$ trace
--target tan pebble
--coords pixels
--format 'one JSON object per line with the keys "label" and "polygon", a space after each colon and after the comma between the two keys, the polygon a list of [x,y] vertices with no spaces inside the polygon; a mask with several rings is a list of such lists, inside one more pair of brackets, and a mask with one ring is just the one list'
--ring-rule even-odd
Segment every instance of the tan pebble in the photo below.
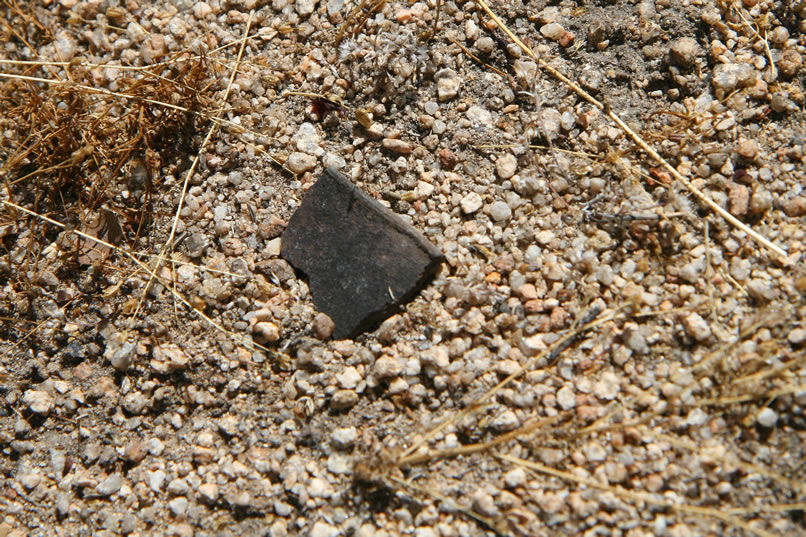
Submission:
{"label": "tan pebble", "polygon": [[741,156],[748,159],[752,159],[756,157],[759,148],[758,144],[755,140],[745,139],[740,139],[736,147],[737,153]]}
{"label": "tan pebble", "polygon": [[553,330],[558,330],[563,329],[570,315],[561,307],[554,307],[550,315],[550,325]]}
{"label": "tan pebble", "polygon": [[568,47],[573,43],[575,38],[575,33],[568,31],[564,31],[559,38],[558,43],[564,48]]}
{"label": "tan pebble", "polygon": [[670,59],[679,66],[687,67],[693,64],[699,51],[699,45],[695,39],[688,37],[684,37],[674,41],[670,48]]}
{"label": "tan pebble", "polygon": [[451,170],[455,167],[458,162],[457,156],[451,151],[448,149],[444,148],[439,150],[438,155],[442,169]]}
{"label": "tan pebble", "polygon": [[402,371],[402,366],[398,360],[390,356],[381,356],[375,363],[373,367],[373,372],[379,379],[389,379],[398,376]]}
{"label": "tan pebble", "polygon": [[144,442],[140,440],[134,440],[129,443],[125,449],[123,456],[124,460],[136,464],[140,463],[144,459],[146,452],[146,447]]}
{"label": "tan pebble", "polygon": [[787,48],[783,53],[777,65],[781,74],[785,77],[790,78],[795,76],[801,68],[803,61],[801,55],[793,48]]}
{"label": "tan pebble", "polygon": [[280,336],[279,329],[275,323],[269,321],[257,322],[252,330],[254,334],[259,336],[267,342],[276,342]]}
{"label": "tan pebble", "polygon": [[529,301],[537,298],[537,292],[535,287],[532,283],[528,283],[519,287],[517,291],[523,299]]}
{"label": "tan pebble", "polygon": [[213,461],[216,457],[216,450],[211,448],[207,448],[199,446],[192,446],[191,450],[194,461],[201,463],[208,463]]}
{"label": "tan pebble", "polygon": [[205,483],[200,485],[198,489],[199,494],[207,501],[211,503],[216,501],[218,497],[218,486],[213,483]]}
{"label": "tan pebble", "polygon": [[331,409],[336,411],[350,408],[358,402],[358,394],[352,390],[338,390],[332,397],[330,405]]}
{"label": "tan pebble", "polygon": [[411,20],[412,16],[412,11],[409,9],[399,9],[395,14],[395,18],[398,23],[404,24]]}
{"label": "tan pebble", "polygon": [[501,283],[501,275],[498,271],[494,271],[489,273],[485,276],[485,281],[489,283],[491,283],[497,285]]}
{"label": "tan pebble", "polygon": [[729,189],[728,199],[729,203],[729,211],[735,216],[740,217],[746,215],[749,207],[750,193],[749,188],[743,185],[733,184]]}
{"label": "tan pebble", "polygon": [[652,474],[646,477],[646,489],[650,492],[654,493],[659,491],[663,488],[664,481],[663,477],[659,474]]}
{"label": "tan pebble", "polygon": [[540,29],[541,34],[548,39],[554,40],[558,40],[562,37],[565,30],[561,25],[554,22],[552,22],[542,26]]}
{"label": "tan pebble", "polygon": [[335,328],[335,325],[332,319],[325,313],[318,313],[315,317],[312,324],[313,333],[318,339],[323,340],[329,338],[332,334]]}
{"label": "tan pebble", "polygon": [[565,505],[564,496],[548,491],[538,495],[537,499],[537,503],[541,510],[547,513],[556,513],[562,510]]}
{"label": "tan pebble", "polygon": [[382,143],[383,148],[390,151],[401,154],[410,154],[413,150],[412,145],[402,140],[390,138],[385,138]]}
{"label": "tan pebble", "polygon": [[587,405],[581,405],[576,407],[576,412],[578,417],[583,420],[592,420],[597,418],[604,414],[604,410],[601,406]]}
{"label": "tan pebble", "polygon": [[790,200],[785,204],[784,209],[785,213],[790,217],[799,217],[806,214],[806,197],[802,196],[798,196]]}
{"label": "tan pebble", "polygon": [[526,313],[540,313],[545,311],[544,301],[540,299],[529,299],[524,304],[524,309]]}

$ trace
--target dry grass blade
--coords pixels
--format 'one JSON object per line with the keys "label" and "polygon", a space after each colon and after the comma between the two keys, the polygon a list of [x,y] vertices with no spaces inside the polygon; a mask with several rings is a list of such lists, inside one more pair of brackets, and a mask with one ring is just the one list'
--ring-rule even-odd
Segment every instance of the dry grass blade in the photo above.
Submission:
{"label": "dry grass blade", "polygon": [[516,36],[498,16],[492,11],[484,0],[475,0],[494,21],[499,28],[543,69],[559,80],[587,101],[601,110],[644,151],[657,162],[698,199],[731,224],[780,257],[780,262],[785,265],[794,265],[798,258],[790,259],[786,251],[774,244],[768,239],[739,220],[716,203],[702,191],[697,188],[653,148],[639,135],[635,132],[610,108],[595,98],[571,80],[540,58]]}
{"label": "dry grass blade", "polygon": [[488,401],[514,380],[533,368],[535,364],[545,360],[550,363],[554,361],[558,355],[584,333],[589,330],[614,318],[614,312],[602,318],[595,319],[602,311],[594,306],[581,322],[581,326],[564,335],[548,348],[531,358],[526,365],[508,376],[465,409],[452,416],[428,432],[418,441],[412,444],[408,449],[403,452],[398,460],[398,465],[405,465],[410,464],[410,457],[426,443],[435,437],[448,426],[456,423],[465,417],[477,411]]}
{"label": "dry grass blade", "polygon": [[475,444],[469,444],[447,449],[432,451],[427,453],[410,455],[398,460],[398,466],[410,466],[434,460],[466,455],[490,450],[504,443],[517,439],[525,440],[526,436],[542,436],[556,431],[547,427],[553,426],[560,422],[568,419],[572,414],[565,412],[549,418],[539,419],[533,419],[525,425],[513,431],[500,435],[489,441]]}
{"label": "dry grass blade", "polygon": [[[172,248],[174,240],[190,182],[200,161],[201,157],[217,128],[217,123],[213,122],[204,139],[190,168],[185,175],[179,200],[169,235],[157,259],[154,271],[144,289],[134,315],[137,316],[153,281],[154,275],[161,267],[169,248]],[[220,117],[223,112],[243,54],[254,15],[252,10],[248,18],[236,61],[231,73],[230,78],[219,108],[214,117]]]}
{"label": "dry grass blade", "polygon": [[[172,295],[214,328],[250,348],[264,351],[274,354],[271,350],[247,338],[231,332],[213,320],[203,312],[195,308],[185,297],[181,295],[171,283],[158,276],[155,269],[153,269],[139,259],[131,252],[98,238],[71,228],[69,232],[81,238],[98,244],[109,250],[113,250],[125,256],[135,263],[139,268],[149,274],[152,280],[160,283],[170,290]],[[46,216],[42,215],[9,201],[0,199],[0,203],[63,229],[67,229],[64,224]],[[33,334],[36,329],[31,332]]]}
{"label": "dry grass blade", "polygon": [[[498,453],[497,458],[533,471],[556,477],[583,486],[611,492],[623,498],[633,501],[667,508],[681,513],[690,514],[715,518],[731,526],[762,537],[774,537],[773,533],[753,526],[736,517],[716,509],[674,502],[662,498],[646,492],[628,490],[618,486],[605,485],[592,479],[584,478],[534,462]],[[797,503],[793,510],[798,510]]]}

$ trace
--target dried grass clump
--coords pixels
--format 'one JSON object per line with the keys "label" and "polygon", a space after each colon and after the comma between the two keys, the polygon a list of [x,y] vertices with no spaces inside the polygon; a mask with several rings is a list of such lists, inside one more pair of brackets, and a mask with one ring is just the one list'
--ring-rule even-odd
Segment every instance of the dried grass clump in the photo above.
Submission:
{"label": "dried grass clump", "polygon": [[[191,61],[174,61],[146,70],[122,71],[122,77],[115,81],[119,89],[115,94],[93,88],[93,80],[105,75],[103,67],[86,68],[78,64],[70,64],[65,71],[70,81],[55,83],[32,80],[32,72],[40,66],[28,66],[24,75],[30,79],[6,79],[0,87],[0,105],[5,125],[0,148],[7,195],[14,201],[35,211],[63,217],[75,224],[86,221],[87,215],[104,208],[119,214],[127,224],[136,215],[143,219],[142,205],[159,185],[159,177],[152,182],[150,170],[159,168],[163,162],[181,158],[190,152],[195,125],[195,111],[200,109],[200,91],[207,76],[204,60]],[[155,103],[170,103],[170,107]]]}
{"label": "dried grass clump", "polygon": [[[168,164],[180,170],[189,166],[197,132],[196,118],[209,106],[204,92],[211,77],[206,59],[185,53],[148,67],[132,68],[81,63],[6,61],[0,84],[0,160],[3,182],[0,212],[0,236],[3,240],[0,267],[10,283],[4,317],[38,319],[33,303],[40,287],[59,287],[67,280],[79,283],[85,267],[93,266],[92,277],[109,270],[119,271],[110,244],[131,252],[141,250],[148,241],[154,214],[153,201],[163,188],[163,177],[152,172]],[[80,295],[74,292],[61,298],[76,305]],[[80,236],[101,238],[107,246]],[[32,211],[28,215],[14,206]]]}

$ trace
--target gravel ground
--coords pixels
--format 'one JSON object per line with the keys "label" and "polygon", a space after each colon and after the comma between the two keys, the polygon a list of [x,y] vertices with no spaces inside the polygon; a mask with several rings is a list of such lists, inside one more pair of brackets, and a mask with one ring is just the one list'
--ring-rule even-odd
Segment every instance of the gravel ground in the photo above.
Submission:
{"label": "gravel ground", "polygon": [[[443,1],[434,38],[430,39],[437,5],[423,2],[218,1],[53,0],[3,3],[0,96],[3,174],[0,263],[0,464],[0,537],[67,535],[471,536],[476,535],[797,535],[805,531],[806,273],[799,261],[806,239],[804,175],[806,3],[774,0],[711,1],[497,2],[489,7],[535,55],[605,104],[601,110],[543,69],[502,31],[479,3]],[[279,255],[283,228],[325,165],[334,166],[425,234],[448,258],[435,280],[399,313],[357,340],[331,340],[332,323],[314,310],[308,286]],[[607,117],[612,110],[680,173],[677,179]],[[786,259],[697,199],[692,188],[786,252]]]}

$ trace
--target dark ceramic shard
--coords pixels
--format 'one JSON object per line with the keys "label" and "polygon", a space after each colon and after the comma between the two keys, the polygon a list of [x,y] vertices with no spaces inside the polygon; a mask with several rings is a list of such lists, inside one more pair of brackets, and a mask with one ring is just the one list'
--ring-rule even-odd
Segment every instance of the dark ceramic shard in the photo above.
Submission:
{"label": "dark ceramic shard", "polygon": [[281,256],[308,278],[315,307],[330,316],[336,325],[333,335],[337,339],[353,337],[376,326],[410,300],[432,278],[445,256],[420,233],[387,208],[354,186],[344,175],[329,167],[308,191],[302,203],[290,220],[283,234]]}

